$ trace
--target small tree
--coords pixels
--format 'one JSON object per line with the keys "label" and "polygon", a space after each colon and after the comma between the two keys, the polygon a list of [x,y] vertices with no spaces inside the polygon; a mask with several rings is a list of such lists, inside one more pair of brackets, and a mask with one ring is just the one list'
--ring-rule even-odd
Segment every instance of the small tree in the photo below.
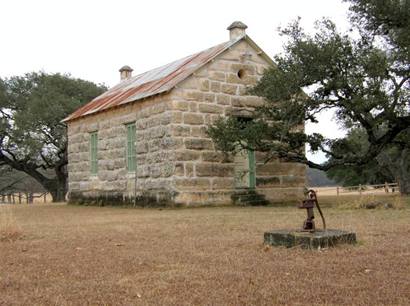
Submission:
{"label": "small tree", "polygon": [[[337,167],[365,167],[393,146],[398,151],[408,150],[402,140],[404,135],[410,129],[410,56],[410,16],[409,1],[351,0],[351,19],[357,38],[338,32],[335,26],[329,19],[316,23],[317,33],[313,36],[305,33],[297,21],[280,31],[289,39],[282,55],[274,56],[276,66],[266,71],[258,84],[249,92],[265,98],[266,104],[256,110],[254,120],[249,122],[239,122],[233,118],[221,119],[207,131],[221,150],[231,152],[239,148],[251,148],[268,153],[268,159],[277,158],[287,161],[304,163],[313,168],[327,170]],[[321,134],[306,135],[301,127],[304,122],[317,122],[319,112],[330,109],[334,110],[338,121],[347,129],[361,128],[364,132],[367,142],[357,150],[349,150],[349,142],[348,138],[336,139],[327,139]],[[327,154],[329,160],[323,164],[317,164],[307,159],[304,153],[304,147],[307,143],[313,152],[321,150]],[[401,177],[402,193],[410,193],[410,177]]]}
{"label": "small tree", "polygon": [[60,121],[80,106],[89,101],[106,90],[105,86],[97,85],[87,81],[72,78],[68,75],[56,74],[48,74],[42,72],[27,74],[21,77],[17,76],[5,79],[0,79],[0,165],[6,165],[16,170],[24,172],[32,177],[42,185],[44,189],[50,192],[54,201],[63,201],[67,186],[66,182],[67,178],[67,147],[66,126]]}

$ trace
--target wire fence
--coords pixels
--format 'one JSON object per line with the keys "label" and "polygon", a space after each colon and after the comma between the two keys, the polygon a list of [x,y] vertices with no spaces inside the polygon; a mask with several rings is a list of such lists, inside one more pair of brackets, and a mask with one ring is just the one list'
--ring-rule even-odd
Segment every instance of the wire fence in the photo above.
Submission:
{"label": "wire fence", "polygon": [[0,196],[0,204],[25,204],[44,203],[48,203],[52,202],[52,197],[50,193],[48,192],[39,193],[25,192],[15,192],[13,193],[1,193]]}
{"label": "wire fence", "polygon": [[382,184],[368,185],[344,186],[322,187],[312,187],[317,193],[323,196],[329,196],[334,195],[338,196],[349,195],[353,195],[376,194],[390,194],[399,193],[399,187],[398,183],[387,183]]}

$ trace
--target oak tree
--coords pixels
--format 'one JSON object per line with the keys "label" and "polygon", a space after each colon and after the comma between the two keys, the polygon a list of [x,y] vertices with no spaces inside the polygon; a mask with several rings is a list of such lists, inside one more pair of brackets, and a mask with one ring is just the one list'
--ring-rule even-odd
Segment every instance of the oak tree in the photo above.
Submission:
{"label": "oak tree", "polygon": [[42,72],[34,73],[2,79],[0,77],[0,166],[4,165],[27,174],[40,183],[44,189],[50,192],[54,201],[63,201],[67,187],[67,143],[66,126],[61,122],[66,116],[85,103],[89,101],[106,90],[105,86],[82,80],[73,78],[68,75],[60,74],[49,74]]}
{"label": "oak tree", "polygon": [[[373,162],[388,150],[396,150],[400,155],[409,153],[404,135],[410,130],[410,43],[410,17],[409,0],[350,0],[350,6],[352,29],[350,33],[340,33],[333,22],[327,19],[316,23],[316,34],[308,34],[301,27],[298,20],[281,30],[281,34],[288,38],[283,53],[273,57],[276,65],[266,71],[257,85],[250,89],[250,93],[265,98],[266,103],[255,111],[253,121],[243,121],[232,118],[222,118],[209,128],[208,132],[218,148],[226,152],[231,152],[243,148],[250,148],[267,153],[267,159],[277,158],[286,161],[303,163],[313,168],[327,170],[337,167],[364,167]],[[320,114],[323,110],[334,110],[337,121],[347,130],[358,128],[363,130],[366,140],[358,150],[351,150],[348,138],[329,139],[318,133],[306,135],[302,129],[304,122],[317,122]],[[307,159],[304,150],[306,144],[312,152],[324,151],[329,159],[325,163],[319,164]],[[401,177],[402,193],[410,193],[410,177]]]}

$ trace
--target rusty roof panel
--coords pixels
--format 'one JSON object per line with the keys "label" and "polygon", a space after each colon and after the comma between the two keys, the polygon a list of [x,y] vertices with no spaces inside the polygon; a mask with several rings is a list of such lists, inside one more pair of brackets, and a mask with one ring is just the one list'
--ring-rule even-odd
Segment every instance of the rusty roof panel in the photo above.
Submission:
{"label": "rusty roof panel", "polygon": [[124,80],[101,95],[97,97],[90,102],[78,109],[62,121],[65,122],[112,108],[121,105],[132,102],[155,95],[169,91],[186,78],[208,62],[243,38],[243,37],[223,43],[203,51],[186,57],[168,64]]}

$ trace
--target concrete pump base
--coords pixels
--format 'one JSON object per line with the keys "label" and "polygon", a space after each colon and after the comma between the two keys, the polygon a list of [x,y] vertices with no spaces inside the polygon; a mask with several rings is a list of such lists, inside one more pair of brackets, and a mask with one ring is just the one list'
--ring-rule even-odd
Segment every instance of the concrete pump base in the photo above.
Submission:
{"label": "concrete pump base", "polygon": [[299,246],[306,249],[315,249],[333,247],[339,244],[356,244],[356,234],[357,233],[334,229],[327,229],[326,231],[322,230],[317,230],[314,232],[305,232],[298,230],[275,230],[264,233],[264,243],[274,246],[281,246],[290,247]]}

